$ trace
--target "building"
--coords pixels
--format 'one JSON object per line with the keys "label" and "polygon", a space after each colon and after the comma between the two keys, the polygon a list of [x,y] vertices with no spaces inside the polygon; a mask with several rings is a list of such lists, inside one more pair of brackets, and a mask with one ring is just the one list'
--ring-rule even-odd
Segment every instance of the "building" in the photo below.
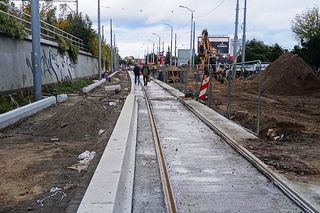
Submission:
{"label": "building", "polygon": [[190,59],[190,51],[191,53],[190,49],[178,49],[178,60],[177,65],[180,66],[185,64],[189,64],[188,63]]}

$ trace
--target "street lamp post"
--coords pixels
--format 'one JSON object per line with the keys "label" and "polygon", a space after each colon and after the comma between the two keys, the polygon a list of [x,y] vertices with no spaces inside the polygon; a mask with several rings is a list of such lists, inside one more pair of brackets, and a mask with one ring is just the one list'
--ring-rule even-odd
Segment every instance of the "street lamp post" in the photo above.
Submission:
{"label": "street lamp post", "polygon": [[244,14],[243,29],[242,47],[242,62],[245,62],[245,56],[246,40],[246,23],[247,7],[247,0],[245,0],[244,3]]}
{"label": "street lamp post", "polygon": [[237,55],[238,49],[237,51],[238,39],[238,27],[239,11],[239,0],[237,0],[236,6],[236,10],[235,25],[234,43],[233,56],[234,56],[233,67],[232,74],[234,80],[236,77],[236,67],[237,59]]}
{"label": "street lamp post", "polygon": [[177,47],[177,33],[175,33],[175,55],[174,53],[175,59],[175,66],[177,66],[177,57],[176,53]]}
{"label": "street lamp post", "polygon": [[113,68],[113,36],[112,23],[112,19],[110,19],[110,57],[111,55],[110,62],[110,72],[112,73],[114,71]]}
{"label": "street lamp post", "polygon": [[156,34],[158,33],[153,33],[153,35],[158,36],[159,40],[159,51],[158,52],[160,57],[160,55],[161,41],[161,39],[160,35]]}
{"label": "street lamp post", "polygon": [[41,50],[40,43],[40,27],[39,6],[39,2],[38,0],[34,0],[32,1],[31,2],[31,11],[32,17],[31,15],[32,33],[32,58],[33,76],[34,90],[35,100],[38,100],[37,101],[42,99],[42,90],[41,69],[41,61],[40,48]]}
{"label": "street lamp post", "polygon": [[192,10],[189,8],[185,6],[180,5],[179,7],[184,8],[190,11],[191,13],[191,26],[190,41],[190,60],[189,65],[190,63],[190,68],[191,70],[192,62],[192,44],[193,28],[193,14],[194,10]]}
{"label": "street lamp post", "polygon": [[152,42],[153,46],[152,57],[152,62],[154,65],[155,60],[154,59],[154,48],[155,44],[152,40],[148,39],[148,41]]}
{"label": "street lamp post", "polygon": [[145,50],[146,60],[147,64],[149,61],[149,56],[148,58],[149,53],[149,49],[147,44],[143,43],[142,44],[142,48],[143,46]]}
{"label": "street lamp post", "polygon": [[170,51],[170,67],[172,64],[172,41],[173,33],[173,29],[172,25],[165,23],[163,24],[166,25],[170,27],[171,29],[171,36]]}
{"label": "street lamp post", "polygon": [[99,25],[101,25],[100,14],[100,0],[98,0],[98,78],[100,81],[101,77],[101,34],[100,30],[101,26]]}

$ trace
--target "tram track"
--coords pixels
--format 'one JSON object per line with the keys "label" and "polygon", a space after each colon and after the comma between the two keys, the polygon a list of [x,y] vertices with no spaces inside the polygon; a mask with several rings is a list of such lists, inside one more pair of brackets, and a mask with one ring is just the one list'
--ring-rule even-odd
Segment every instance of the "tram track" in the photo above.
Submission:
{"label": "tram track", "polygon": [[156,126],[154,117],[149,98],[145,89],[141,84],[147,108],[149,118],[152,132],[153,138],[155,144],[155,148],[158,161],[161,180],[163,190],[164,194],[164,198],[167,212],[170,213],[176,213],[177,211],[176,205],[168,173],[167,165],[165,161],[161,145],[160,143],[159,134]]}
{"label": "tram track", "polygon": [[235,150],[244,158],[247,160],[266,177],[273,182],[273,184],[279,188],[282,192],[296,204],[306,212],[315,213],[319,213],[319,210],[311,203],[305,198],[292,186],[281,176],[276,173],[272,170],[265,164],[259,159],[250,152],[231,137],[227,135],[214,125],[198,112],[183,99],[175,94],[167,88],[164,87],[156,81],[153,81],[158,85],[167,92],[174,97],[190,111],[200,119],[204,123],[211,129],[215,132]]}

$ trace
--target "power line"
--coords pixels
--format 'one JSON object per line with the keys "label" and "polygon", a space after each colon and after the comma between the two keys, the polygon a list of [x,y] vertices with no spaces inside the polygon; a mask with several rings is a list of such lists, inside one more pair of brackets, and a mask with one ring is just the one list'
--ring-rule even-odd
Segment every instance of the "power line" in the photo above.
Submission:
{"label": "power line", "polygon": [[195,17],[196,18],[201,18],[206,16],[210,14],[220,7],[226,0],[221,0],[223,1],[219,2],[219,4],[214,8],[208,12],[202,15]]}

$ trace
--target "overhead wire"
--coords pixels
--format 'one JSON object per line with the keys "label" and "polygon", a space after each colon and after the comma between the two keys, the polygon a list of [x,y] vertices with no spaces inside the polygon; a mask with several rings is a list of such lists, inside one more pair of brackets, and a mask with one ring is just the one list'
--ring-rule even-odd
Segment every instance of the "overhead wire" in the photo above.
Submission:
{"label": "overhead wire", "polygon": [[208,12],[202,15],[194,17],[195,18],[197,19],[200,18],[204,17],[210,14],[220,7],[226,0],[223,0],[219,2],[217,6]]}

